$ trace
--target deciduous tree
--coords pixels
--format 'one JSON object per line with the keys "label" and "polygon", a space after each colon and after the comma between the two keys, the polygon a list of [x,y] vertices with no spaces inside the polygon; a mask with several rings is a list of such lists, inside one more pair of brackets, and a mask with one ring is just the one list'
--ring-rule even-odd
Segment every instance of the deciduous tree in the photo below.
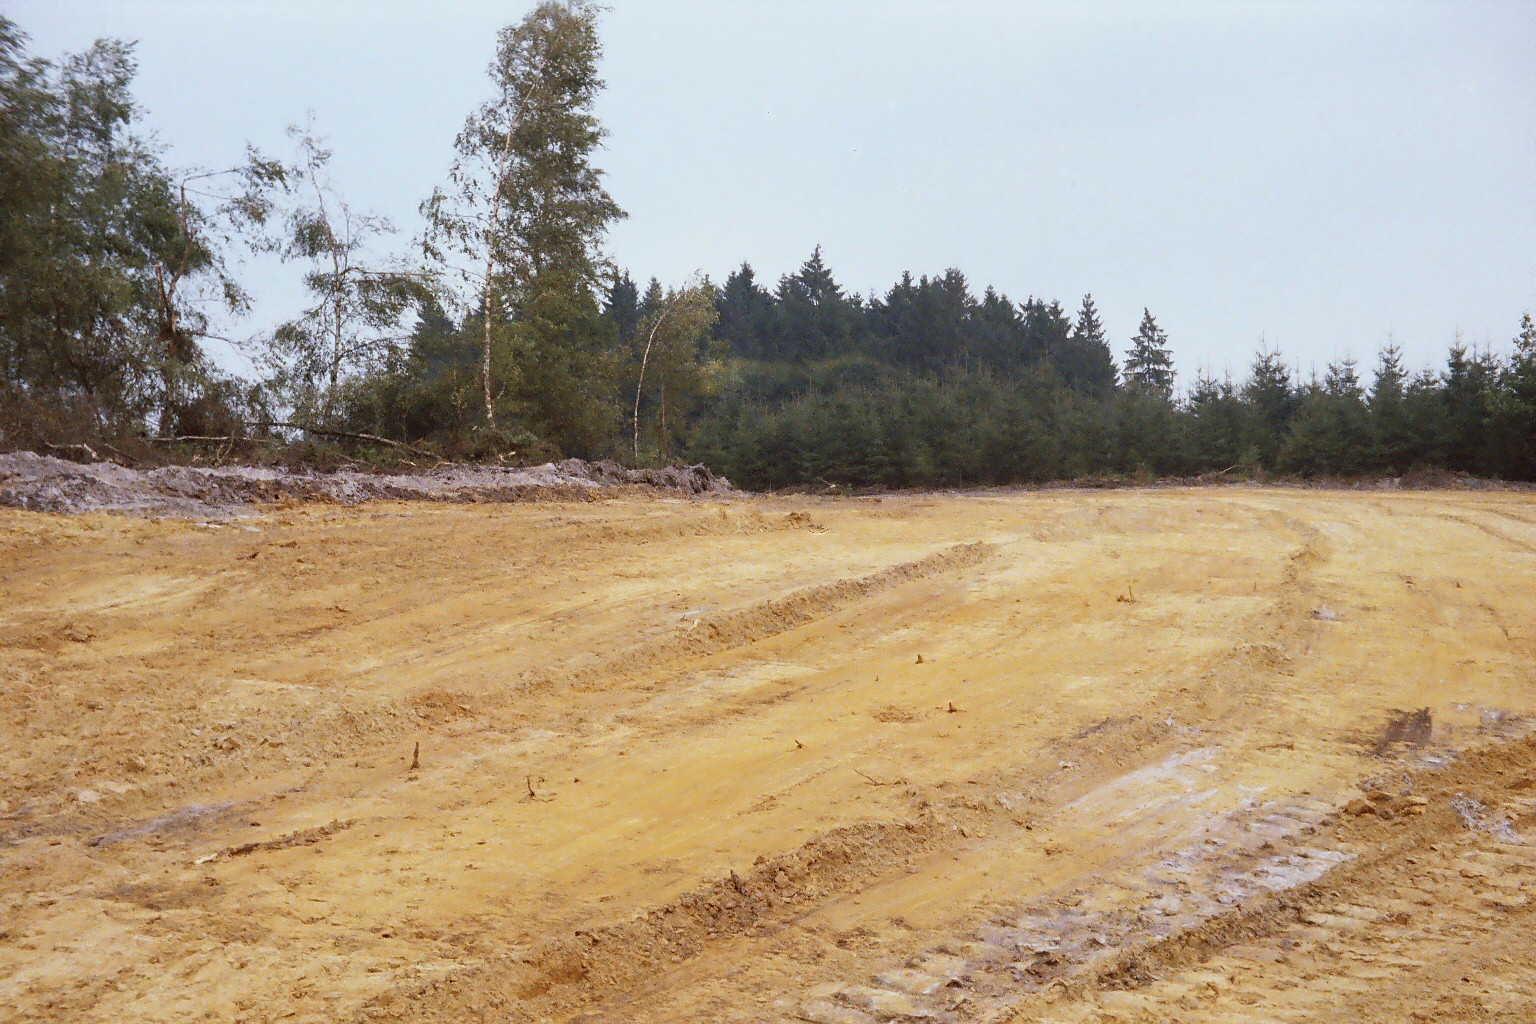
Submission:
{"label": "deciduous tree", "polygon": [[[605,133],[592,110],[603,83],[596,73],[601,50],[596,25],[599,8],[587,0],[545,0],[517,24],[502,29],[489,71],[495,95],[469,117],[456,140],[448,190],[437,189],[422,208],[429,225],[425,246],[429,256],[452,268],[463,282],[477,289],[482,335],[482,392],[487,426],[495,427],[498,370],[514,376],[517,366],[496,367],[496,339],[499,326],[528,318],[541,290],[565,293],[579,301],[543,301],[545,312],[562,307],[579,315],[597,314],[595,295],[604,265],[600,247],[609,224],[624,214],[607,192],[592,158]],[[546,325],[525,341],[558,345],[561,332]]]}

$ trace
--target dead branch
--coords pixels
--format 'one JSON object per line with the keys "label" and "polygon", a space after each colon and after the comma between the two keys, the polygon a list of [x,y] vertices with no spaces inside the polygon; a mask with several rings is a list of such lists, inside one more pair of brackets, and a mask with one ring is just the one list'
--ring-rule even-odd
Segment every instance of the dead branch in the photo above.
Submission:
{"label": "dead branch", "polygon": [[85,452],[94,460],[100,461],[100,457],[90,445],[84,443],[60,445],[44,442],[45,446],[51,450],[58,451],[80,450]]}
{"label": "dead branch", "polygon": [[172,443],[190,441],[217,442],[223,443],[232,441],[271,442],[276,439],[259,437],[242,437],[238,435],[164,435],[166,436],[148,437],[140,439],[147,443]]}
{"label": "dead branch", "polygon": [[889,786],[902,784],[905,780],[900,778],[889,781],[882,781],[875,778],[857,768],[852,768],[853,771],[858,774],[871,784],[877,786]]}
{"label": "dead branch", "polygon": [[[291,429],[312,434],[358,440],[378,444],[424,456],[429,453],[412,445],[369,433],[345,431],[299,423],[280,421],[267,421],[258,426],[269,428]],[[148,438],[144,439],[151,443],[173,443],[189,441],[220,442],[240,440],[256,441],[271,441],[272,439],[260,437],[249,437],[243,438],[238,435],[176,435]]]}

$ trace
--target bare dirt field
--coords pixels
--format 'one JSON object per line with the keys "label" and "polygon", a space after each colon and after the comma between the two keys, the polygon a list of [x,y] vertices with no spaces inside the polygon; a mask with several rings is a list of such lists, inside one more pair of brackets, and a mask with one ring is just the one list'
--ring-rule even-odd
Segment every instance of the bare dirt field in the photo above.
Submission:
{"label": "bare dirt field", "polygon": [[1536,1009],[1536,496],[1512,493],[1389,493],[1223,488],[846,499],[636,496],[520,504],[299,503],[214,522],[0,511],[0,1019],[64,1021],[1101,1021],[1522,1021]]}

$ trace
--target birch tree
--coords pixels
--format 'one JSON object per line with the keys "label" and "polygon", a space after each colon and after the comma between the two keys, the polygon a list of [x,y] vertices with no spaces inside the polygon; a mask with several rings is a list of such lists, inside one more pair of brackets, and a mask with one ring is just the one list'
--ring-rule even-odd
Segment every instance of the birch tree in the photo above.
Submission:
{"label": "birch tree", "polygon": [[271,245],[285,260],[306,263],[303,283],[312,303],[297,316],[280,325],[260,346],[258,361],[300,417],[328,420],[336,413],[338,393],[346,374],[376,367],[405,340],[401,318],[430,292],[425,275],[395,263],[370,261],[369,248],[373,241],[394,232],[391,223],[383,217],[355,211],[338,193],[325,171],[332,154],[311,131],[293,128],[299,158],[290,172],[299,198],[288,210],[284,234]]}
{"label": "birch tree", "polygon": [[[598,6],[585,0],[550,0],[499,33],[496,56],[489,68],[494,95],[469,116],[457,138],[448,186],[435,191],[422,208],[428,224],[424,251],[476,294],[481,334],[481,392],[487,427],[495,429],[497,402],[507,385],[497,374],[516,375],[516,366],[497,367],[497,331],[523,319],[542,291],[547,295],[541,307],[569,310],[593,306],[604,263],[600,249],[608,224],[624,214],[607,193],[592,158],[605,133],[591,110],[603,84],[596,71],[601,50],[597,35]],[[549,292],[559,293],[559,301],[547,301]]]}
{"label": "birch tree", "polygon": [[228,254],[234,244],[260,249],[260,237],[275,206],[275,195],[287,189],[287,167],[248,147],[244,163],[224,169],[188,169],[175,178],[173,204],[162,218],[166,240],[154,263],[156,332],[161,351],[162,396],[161,433],[177,433],[177,413],[184,403],[184,377],[194,372],[201,358],[200,340],[211,338],[230,342],[213,334],[213,312],[241,315],[250,309],[250,296],[233,275]]}
{"label": "birch tree", "polygon": [[710,392],[718,374],[718,363],[711,359],[710,338],[717,319],[717,291],[707,280],[664,292],[658,282],[653,281],[646,297],[647,314],[641,319],[634,336],[638,364],[632,420],[632,444],[635,461],[640,462],[641,409],[648,373],[655,392],[653,403],[656,415],[655,433],[659,450],[669,459],[677,432],[695,401]]}

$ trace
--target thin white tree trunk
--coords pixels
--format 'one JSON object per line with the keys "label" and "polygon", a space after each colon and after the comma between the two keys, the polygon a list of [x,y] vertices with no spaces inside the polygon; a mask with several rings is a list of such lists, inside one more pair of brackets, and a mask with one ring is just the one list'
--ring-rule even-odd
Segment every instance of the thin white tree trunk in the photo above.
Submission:
{"label": "thin white tree trunk", "polygon": [[641,396],[648,359],[656,334],[670,310],[663,309],[660,313],[648,336],[642,359],[636,390],[633,419],[633,448],[635,460],[638,466],[639,411],[641,400]]}

